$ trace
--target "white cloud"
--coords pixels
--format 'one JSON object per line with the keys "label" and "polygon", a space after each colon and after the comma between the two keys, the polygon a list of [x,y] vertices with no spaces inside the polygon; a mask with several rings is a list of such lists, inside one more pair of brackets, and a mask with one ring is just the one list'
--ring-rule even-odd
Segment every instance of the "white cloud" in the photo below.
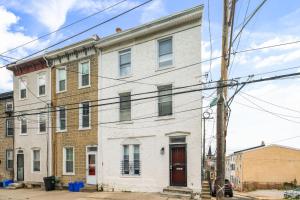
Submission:
{"label": "white cloud", "polygon": [[143,12],[140,21],[140,23],[145,23],[154,20],[167,14],[163,0],[155,0],[152,2],[143,9]]}

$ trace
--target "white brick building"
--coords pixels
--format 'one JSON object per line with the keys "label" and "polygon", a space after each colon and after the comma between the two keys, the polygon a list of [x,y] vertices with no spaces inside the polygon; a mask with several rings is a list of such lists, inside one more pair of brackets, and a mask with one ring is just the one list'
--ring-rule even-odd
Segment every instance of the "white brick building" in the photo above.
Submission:
{"label": "white brick building", "polygon": [[[169,186],[186,186],[196,192],[200,192],[201,188],[201,116],[202,96],[200,91],[181,94],[175,93],[195,89],[200,89],[200,85],[192,87],[178,89],[178,87],[199,84],[201,80],[201,37],[202,5],[149,23],[129,30],[120,31],[113,35],[101,39],[97,45],[99,49],[99,94],[100,104],[115,102],[118,103],[103,106],[99,106],[98,153],[99,170],[97,183],[104,189],[111,189],[125,191],[141,191],[158,192]],[[145,98],[147,99],[137,101],[133,99]],[[116,99],[104,100],[111,97],[117,97]],[[147,92],[143,95],[135,95]],[[158,98],[157,95],[165,95]]]}

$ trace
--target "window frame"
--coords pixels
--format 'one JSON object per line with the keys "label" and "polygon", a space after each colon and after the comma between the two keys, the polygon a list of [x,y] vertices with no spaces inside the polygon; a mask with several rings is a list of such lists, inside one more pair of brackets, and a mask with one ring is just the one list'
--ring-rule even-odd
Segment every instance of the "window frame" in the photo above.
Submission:
{"label": "window frame", "polygon": [[[20,135],[28,135],[28,127],[27,118],[21,115],[20,124]],[[22,133],[22,122],[23,118],[26,122],[26,133]]]}
{"label": "window frame", "polygon": [[[79,130],[86,130],[91,129],[91,110],[92,112],[91,105],[91,101],[87,100],[86,101],[82,101],[79,105],[79,113],[78,111],[79,117]],[[85,103],[89,103],[89,125],[88,127],[84,127],[82,126],[83,124],[83,108],[82,104]]]}
{"label": "window frame", "polygon": [[[63,175],[75,175],[75,150],[73,146],[67,146],[63,147]],[[66,164],[66,160],[67,162],[66,158],[67,154],[66,156],[66,149],[68,148],[72,148],[73,158],[73,172],[67,172],[66,169],[67,165]]]}
{"label": "window frame", "polygon": [[[67,132],[67,110],[66,106],[57,106],[59,107],[55,110],[57,111],[56,118],[56,132]],[[64,108],[65,110],[65,129],[61,129],[60,120],[60,108]]]}
{"label": "window frame", "polygon": [[[169,117],[174,115],[174,103],[173,92],[173,88],[174,88],[172,83],[168,83],[170,84],[157,85],[157,96],[158,94],[157,101],[157,116],[160,117]],[[163,87],[167,87],[165,86],[171,86],[171,95],[170,93],[171,99],[171,114],[164,115],[160,115],[160,111],[159,113],[160,109],[159,110],[160,102],[161,104],[159,97],[160,99],[159,94],[160,96],[159,92],[160,94],[159,88]],[[165,95],[164,97],[166,97]],[[165,103],[164,101],[163,103]]]}
{"label": "window frame", "polygon": [[[140,177],[141,175],[141,144],[131,143],[127,143],[129,144],[122,144],[121,147],[121,176],[130,177]],[[136,146],[138,146],[139,160],[138,158],[139,164],[138,162],[139,169],[138,167],[139,173],[135,173],[135,164],[136,160],[134,159],[135,151],[134,153],[135,147]],[[128,162],[125,158],[125,146],[129,147],[128,148]],[[125,173],[125,163],[124,165],[125,159],[128,163],[128,173]]]}
{"label": "window frame", "polygon": [[[78,76],[78,89],[86,88],[91,87],[91,72],[90,59],[86,60],[83,60],[78,63],[78,73],[79,71]],[[84,86],[82,86],[82,64],[84,63],[88,63],[89,75],[88,73],[89,77],[88,75],[89,84]]]}
{"label": "window frame", "polygon": [[11,113],[12,112],[14,111],[14,106],[13,101],[9,101],[5,102],[5,111],[8,112],[10,111],[7,109],[8,105],[11,105],[12,107]]}
{"label": "window frame", "polygon": [[[39,129],[38,133],[40,134],[43,134],[47,132],[47,113],[39,113],[38,116],[38,131]],[[41,123],[40,125],[41,121],[41,116],[45,116],[45,131],[41,131]]]}
{"label": "window frame", "polygon": [[[14,118],[6,118],[6,137],[13,137],[14,135],[14,123],[13,122],[14,122],[13,119]],[[8,121],[11,120],[12,120],[12,131],[12,135],[9,135],[8,132]]]}
{"label": "window frame", "polygon": [[[118,51],[118,67],[119,77],[122,78],[126,78],[131,76],[132,74],[132,50],[131,48],[128,48]],[[129,51],[130,55],[130,60],[129,65],[130,63],[130,68],[129,73],[125,75],[121,75],[121,56],[127,54]]]}
{"label": "window frame", "polygon": [[[62,93],[67,91],[67,75],[68,77],[67,73],[66,66],[60,66],[62,67],[57,67],[56,70],[56,93]],[[65,90],[60,91],[59,88],[59,70],[63,70],[61,69],[65,70],[66,75],[65,84]]]}
{"label": "window frame", "polygon": [[[119,93],[119,122],[128,122],[132,121],[132,109],[131,98],[132,94],[131,96],[131,91],[129,91],[125,92]],[[126,96],[123,94],[129,94],[130,102],[129,100],[130,106],[129,110],[130,114],[130,119],[121,120],[121,110],[122,112],[121,107],[121,97],[122,97]],[[123,110],[125,110],[124,108]],[[122,96],[123,95],[125,96]]]}
{"label": "window frame", "polygon": [[[6,170],[10,171],[14,169],[14,150],[12,149],[6,149],[5,160],[6,158]],[[12,154],[12,160],[11,158],[12,163],[12,167],[10,169],[8,166],[8,160],[9,162],[8,156],[8,152],[11,152]]]}
{"label": "window frame", "polygon": [[[27,99],[28,95],[27,90],[27,83],[28,85],[27,80],[25,77],[20,77],[19,80],[19,100],[23,100]],[[25,88],[24,87],[25,91],[25,96],[23,99],[21,95],[22,93],[21,91],[23,90],[22,87],[23,84]]]}
{"label": "window frame", "polygon": [[[42,72],[38,74],[37,79],[37,84],[38,82],[37,87],[37,94],[38,94],[37,96],[39,97],[46,96],[47,92],[46,86],[47,84],[46,72]],[[44,79],[45,85],[44,83],[45,88],[45,92],[44,94],[40,94],[40,86],[44,86],[40,84],[40,78],[43,77],[44,77]]]}
{"label": "window frame", "polygon": [[[32,163],[31,161],[32,167],[32,172],[35,173],[40,173],[41,171],[41,149],[37,148],[33,148],[32,151],[32,161],[31,159]],[[37,151],[39,152],[39,160],[37,161],[34,159],[34,152]],[[40,162],[39,163],[39,169],[37,172],[35,169],[35,162]]]}
{"label": "window frame", "polygon": [[[157,70],[162,70],[172,68],[174,65],[174,41],[173,36],[168,36],[157,40],[156,45],[157,43]],[[159,53],[160,47],[160,42],[162,42],[168,40],[171,39],[172,51],[171,59],[172,63],[169,65],[164,66],[160,66],[160,57]]]}

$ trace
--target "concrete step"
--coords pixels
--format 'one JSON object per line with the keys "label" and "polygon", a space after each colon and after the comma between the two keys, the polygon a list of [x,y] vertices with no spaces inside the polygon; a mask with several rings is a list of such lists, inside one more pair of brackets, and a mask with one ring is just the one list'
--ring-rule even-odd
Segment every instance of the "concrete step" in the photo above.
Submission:
{"label": "concrete step", "polygon": [[19,189],[24,188],[24,184],[22,183],[14,183],[10,184],[7,188],[6,186],[6,189]]}
{"label": "concrete step", "polygon": [[167,187],[163,189],[163,192],[172,193],[186,194],[191,195],[193,193],[192,189],[185,187],[167,186],[169,187]]}
{"label": "concrete step", "polygon": [[174,198],[186,200],[192,199],[190,198],[192,197],[191,194],[187,194],[172,192],[162,192],[161,195],[162,196],[170,198]]}

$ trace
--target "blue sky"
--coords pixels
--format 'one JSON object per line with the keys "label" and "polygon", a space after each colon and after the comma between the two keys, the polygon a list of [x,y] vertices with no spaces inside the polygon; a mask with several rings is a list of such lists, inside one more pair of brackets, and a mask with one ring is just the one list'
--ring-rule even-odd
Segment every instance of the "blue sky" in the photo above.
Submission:
{"label": "blue sky", "polygon": [[[104,8],[117,2],[117,0],[41,0],[37,1],[31,0],[0,0],[0,53],[40,36]],[[232,114],[230,120],[228,139],[228,152],[251,146],[258,145],[263,139],[267,143],[273,143],[281,139],[299,136],[300,113],[280,108],[246,96],[248,98],[269,111],[278,114],[277,116],[258,109],[258,107],[245,99],[245,94],[237,95],[236,101],[232,105]],[[298,22],[300,15],[300,1],[288,0],[284,2],[277,0],[268,0],[243,31],[239,46],[233,45],[233,50],[239,50],[291,41],[299,40],[300,26]],[[204,4],[202,35],[202,60],[209,59],[210,52],[209,41],[207,0],[198,1],[194,0],[185,1],[177,0],[154,0],[153,2],[121,17],[71,40],[62,45],[66,45],[97,34],[101,37],[114,33],[116,27],[127,29],[166,15],[186,9],[200,4]],[[270,71],[299,65],[297,62],[300,58],[300,44],[249,53],[237,54],[229,77],[234,77]],[[300,96],[299,92],[300,88],[299,79],[291,79],[250,85],[245,87],[244,92],[279,105],[300,111]],[[114,8],[57,33],[5,55],[19,58],[56,42],[115,15],[142,2],[138,0],[129,0]],[[220,55],[222,12],[222,0],[210,0],[211,35],[213,50],[213,57]],[[236,13],[235,34],[239,29],[238,25],[242,23],[249,0],[239,0],[236,7]],[[11,74],[4,69],[0,69],[0,92],[12,90]],[[220,72],[220,60],[212,62],[211,70],[212,74],[211,79],[218,80]],[[287,145],[300,148],[300,137],[276,143],[283,145]],[[254,10],[261,0],[250,0],[248,11],[248,15]],[[215,132],[212,119],[207,129],[209,136],[213,136]],[[209,68],[209,63],[204,63],[202,72],[207,72]],[[299,71],[299,69],[281,72],[283,73]],[[0,65],[6,64],[4,60],[0,60]],[[255,109],[244,106],[242,104],[255,107]],[[214,137],[210,142],[214,147]],[[208,99],[203,103],[209,103]],[[212,92],[207,92],[206,96]]]}

